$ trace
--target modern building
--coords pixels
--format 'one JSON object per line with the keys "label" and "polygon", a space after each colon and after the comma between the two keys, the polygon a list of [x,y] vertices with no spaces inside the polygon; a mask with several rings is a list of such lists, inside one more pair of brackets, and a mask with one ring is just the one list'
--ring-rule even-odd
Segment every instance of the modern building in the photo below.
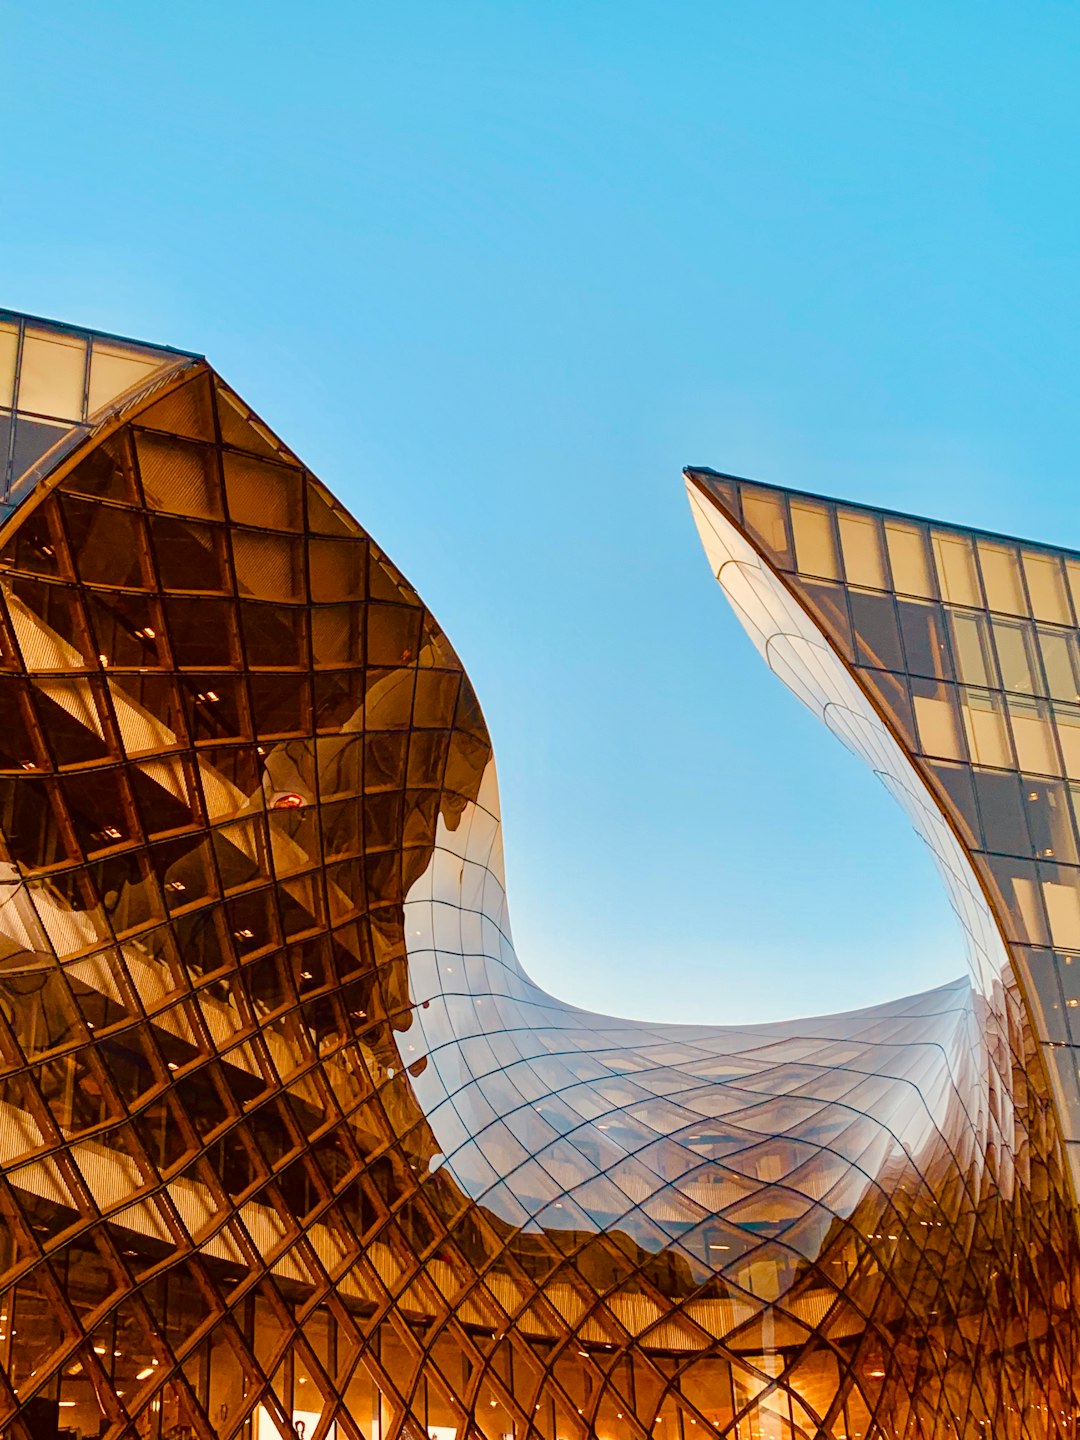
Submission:
{"label": "modern building", "polygon": [[652,1025],[583,1012],[540,991],[518,963],[510,937],[492,747],[470,682],[436,621],[380,548],[202,358],[0,312],[0,707],[0,1431],[12,1440],[78,1436],[335,1440],[695,1440],[995,1440],[1074,1436],[1077,1421],[1080,972],[1080,556],[687,470],[689,497],[715,576],[771,666],[886,783],[935,854],[970,946],[970,976],[937,990],[848,1015],[746,1027]]}

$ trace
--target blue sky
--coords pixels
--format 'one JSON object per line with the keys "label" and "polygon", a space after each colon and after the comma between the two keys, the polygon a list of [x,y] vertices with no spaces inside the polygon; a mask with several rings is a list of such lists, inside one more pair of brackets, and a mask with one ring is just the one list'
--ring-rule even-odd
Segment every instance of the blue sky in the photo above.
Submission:
{"label": "blue sky", "polygon": [[934,984],[960,970],[960,943],[929,860],[885,794],[764,671],[708,574],[683,498],[679,469],[688,463],[1080,547],[1078,386],[1080,206],[1079,8],[1066,4],[695,3],[585,0],[160,5],[9,1],[0,12],[4,72],[0,304],[201,350],[332,486],[404,569],[444,624],[478,687],[499,756],[515,936],[525,967],[568,1000],[653,1017],[742,1021],[865,1004]]}

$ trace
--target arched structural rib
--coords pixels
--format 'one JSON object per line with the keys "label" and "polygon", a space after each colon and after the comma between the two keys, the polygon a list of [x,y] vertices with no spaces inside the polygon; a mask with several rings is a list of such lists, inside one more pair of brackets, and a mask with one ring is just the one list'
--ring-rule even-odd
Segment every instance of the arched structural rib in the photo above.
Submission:
{"label": "arched structural rib", "polygon": [[[858,671],[856,646],[880,643],[863,590],[894,602],[891,586],[787,573],[729,482],[696,474],[692,483],[720,579],[744,615],[773,617],[760,631],[769,659],[885,777],[935,848],[969,935],[975,979],[850,1015],[746,1027],[655,1025],[586,1013],[543,993],[518,964],[509,931],[492,745],[470,683],[437,622],[376,544],[201,358],[0,316],[0,422],[67,428],[21,470],[0,539],[0,1419],[10,1440],[75,1435],[331,1440],[527,1440],[690,1440],[701,1429],[735,1440],[1072,1434],[1077,1236],[1062,1170],[1059,1131],[986,888],[907,760],[906,732]],[[131,364],[96,410],[89,400],[111,346]],[[849,617],[846,639],[815,619],[829,594]],[[796,501],[780,498],[774,541],[791,524],[802,568]],[[28,359],[46,342],[57,400]],[[910,681],[912,725],[937,713]]]}

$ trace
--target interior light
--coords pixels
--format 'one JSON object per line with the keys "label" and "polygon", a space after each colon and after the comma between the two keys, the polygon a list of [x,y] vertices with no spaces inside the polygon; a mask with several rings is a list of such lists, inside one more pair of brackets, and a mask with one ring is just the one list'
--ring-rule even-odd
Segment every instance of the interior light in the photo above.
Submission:
{"label": "interior light", "polygon": [[99,661],[102,666],[107,666],[109,662],[109,658],[106,654],[100,653],[98,656]]}
{"label": "interior light", "polygon": [[271,809],[280,810],[302,808],[305,802],[302,796],[294,792],[288,792],[274,797]]}
{"label": "interior light", "polygon": [[153,1373],[153,1366],[146,1366],[138,1372],[135,1377],[137,1381],[141,1381],[150,1377]]}

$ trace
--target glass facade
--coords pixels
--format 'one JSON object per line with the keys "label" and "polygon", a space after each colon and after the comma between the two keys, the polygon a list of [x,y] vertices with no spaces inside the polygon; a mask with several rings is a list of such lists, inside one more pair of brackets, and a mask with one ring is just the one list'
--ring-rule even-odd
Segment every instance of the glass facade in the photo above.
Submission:
{"label": "glass facade", "polygon": [[[306,1440],[642,1440],[643,1436],[784,1440],[1073,1435],[1078,1241],[1070,1166],[1076,1130],[1069,974],[1077,855],[1067,727],[1079,702],[1072,558],[692,472],[687,485],[714,573],[773,667],[887,783],[935,852],[970,944],[971,978],[855,1014],[748,1027],[648,1025],[579,1011],[540,991],[517,962],[508,921],[492,746],[468,678],[433,616],[373,540],[201,358],[0,314],[0,412],[8,421],[6,512],[0,535],[0,1423],[4,1437],[300,1437]],[[65,433],[32,455],[10,439],[48,417]]]}

